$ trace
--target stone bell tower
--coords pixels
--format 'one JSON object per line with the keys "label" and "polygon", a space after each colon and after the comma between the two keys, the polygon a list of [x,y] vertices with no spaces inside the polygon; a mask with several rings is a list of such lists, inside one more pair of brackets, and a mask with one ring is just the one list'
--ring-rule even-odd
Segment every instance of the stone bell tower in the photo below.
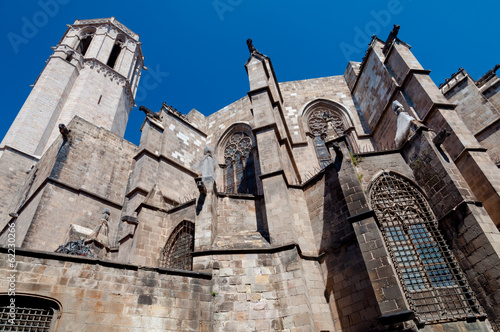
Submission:
{"label": "stone bell tower", "polygon": [[[32,90],[7,133],[0,144],[0,176],[3,180],[0,186],[0,197],[5,198],[13,196],[26,177],[26,173],[40,158],[59,135],[59,124],[67,125],[77,115],[96,126],[101,127],[123,137],[130,112],[135,104],[134,99],[143,67],[143,58],[138,35],[112,17],[102,19],[76,20],[68,29],[58,44],[53,48],[53,52],[35,83]],[[8,213],[9,200],[3,199],[0,203],[0,220]]]}
{"label": "stone bell tower", "polygon": [[121,136],[124,134],[129,114],[134,104],[134,98],[143,66],[143,58],[140,46],[139,36],[113,18],[86,20],[76,20],[73,25],[68,25],[68,29],[48,60],[45,67],[36,81],[31,92],[1,144],[0,148],[11,147],[29,155],[37,157],[42,155],[58,135],[58,124],[62,123],[67,125],[76,114],[97,126],[105,128]]}

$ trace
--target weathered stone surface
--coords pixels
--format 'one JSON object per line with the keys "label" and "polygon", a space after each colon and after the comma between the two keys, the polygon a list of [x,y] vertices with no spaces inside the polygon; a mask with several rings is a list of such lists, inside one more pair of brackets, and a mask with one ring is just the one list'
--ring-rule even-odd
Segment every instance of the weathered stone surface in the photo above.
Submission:
{"label": "weathered stone surface", "polygon": [[[0,147],[0,232],[0,288],[9,289],[8,275],[14,274],[17,294],[48,297],[60,306],[56,330],[165,331],[410,331],[487,331],[500,329],[500,256],[499,209],[500,177],[498,167],[500,81],[493,70],[476,82],[463,69],[439,89],[405,43],[396,37],[386,42],[374,37],[362,63],[350,62],[344,75],[278,83],[270,58],[255,50],[245,64],[251,89],[246,96],[208,116],[193,109],[186,116],[164,103],[158,113],[146,115],[139,147],[121,138],[143,65],[137,36],[113,18],[93,21],[76,21],[58,46]],[[99,253],[95,259],[53,253],[60,245],[89,235],[95,229],[92,245]],[[201,174],[197,165],[207,145],[220,165],[213,175],[214,187],[199,191],[195,181]],[[391,105],[397,102],[419,123],[397,149],[393,145],[398,122]],[[389,174],[413,191],[409,191],[421,201],[410,207],[395,186],[378,181]],[[106,65],[116,41],[124,43],[118,66]],[[95,38],[83,58],[78,43],[89,33]],[[419,312],[423,305],[414,300],[432,292],[424,301],[433,301],[430,314]],[[439,145],[433,143],[434,135],[444,129],[452,134]],[[248,146],[236,146],[240,141],[231,141],[239,132],[246,134]],[[111,213],[103,231],[100,215],[105,207]],[[55,129],[61,121],[70,131],[63,136]],[[459,301],[443,293],[465,291]],[[8,248],[18,250],[13,264]],[[234,156],[240,149],[253,158]],[[412,285],[426,279],[424,290]],[[68,57],[70,48],[75,48],[74,57]],[[439,263],[439,275],[431,269]],[[1,302],[9,298],[0,294]]]}

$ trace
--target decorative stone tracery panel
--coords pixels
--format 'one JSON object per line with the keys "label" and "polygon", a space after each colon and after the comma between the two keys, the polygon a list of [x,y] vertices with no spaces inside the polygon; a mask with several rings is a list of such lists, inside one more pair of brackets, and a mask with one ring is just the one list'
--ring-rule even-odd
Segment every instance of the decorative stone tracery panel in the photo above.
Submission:
{"label": "decorative stone tracery panel", "polygon": [[225,191],[228,193],[256,194],[256,187],[253,142],[251,137],[246,133],[242,131],[239,131],[232,134],[227,141],[224,148],[224,177]]}

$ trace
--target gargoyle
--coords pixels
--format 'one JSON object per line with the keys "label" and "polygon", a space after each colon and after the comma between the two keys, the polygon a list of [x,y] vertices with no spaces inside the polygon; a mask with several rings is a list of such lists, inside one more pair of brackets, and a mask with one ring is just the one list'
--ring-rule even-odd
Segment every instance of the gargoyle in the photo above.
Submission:
{"label": "gargoyle", "polygon": [[143,106],[139,106],[139,110],[144,112],[146,115],[158,120],[161,120],[160,115],[156,113],[147,108],[148,107]]}

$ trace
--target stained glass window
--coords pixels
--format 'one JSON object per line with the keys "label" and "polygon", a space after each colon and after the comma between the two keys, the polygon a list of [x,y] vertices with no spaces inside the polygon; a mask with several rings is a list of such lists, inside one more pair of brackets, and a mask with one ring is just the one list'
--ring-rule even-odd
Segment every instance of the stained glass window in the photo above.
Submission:
{"label": "stained glass window", "polygon": [[233,193],[256,194],[256,189],[255,170],[252,139],[246,132],[237,132],[231,135],[225,146],[224,153],[224,158],[225,162],[224,171],[225,191],[228,193]]}
{"label": "stained glass window", "polygon": [[194,249],[194,223],[187,221],[183,221],[176,227],[172,233],[160,255],[160,267],[179,269],[184,270],[192,270],[192,252]]}
{"label": "stained glass window", "polygon": [[410,306],[421,322],[434,322],[467,318],[482,314],[479,305],[460,268],[444,240],[438,228],[437,222],[425,198],[411,183],[400,176],[390,173],[383,173],[374,183],[370,191],[370,197],[373,208],[380,223],[381,229],[393,262],[403,287]]}

